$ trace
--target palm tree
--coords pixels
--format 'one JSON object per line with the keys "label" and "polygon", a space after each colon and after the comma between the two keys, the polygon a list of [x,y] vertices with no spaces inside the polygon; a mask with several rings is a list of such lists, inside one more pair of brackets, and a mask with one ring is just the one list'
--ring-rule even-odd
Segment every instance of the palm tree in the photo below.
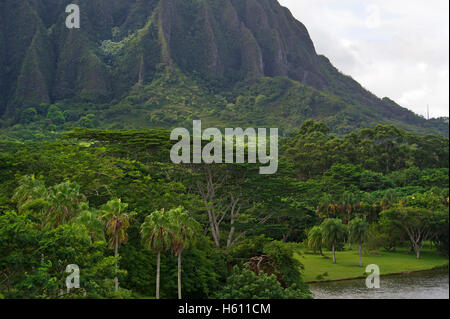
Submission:
{"label": "palm tree", "polygon": [[322,250],[323,234],[321,226],[314,226],[314,227],[310,229],[307,235],[308,236],[307,240],[307,244],[308,248],[313,249],[314,253],[318,250],[322,256],[323,255]]}
{"label": "palm tree", "polygon": [[152,250],[157,253],[157,263],[156,286],[156,299],[159,299],[160,295],[160,274],[161,252],[166,251],[170,247],[171,243],[171,223],[169,215],[163,210],[153,212],[153,213],[147,216],[144,222],[141,226],[141,235],[143,244],[146,249]]}
{"label": "palm tree", "polygon": [[388,190],[385,194],[383,198],[381,199],[380,204],[382,210],[387,210],[393,207],[394,204],[398,202],[398,197],[396,193],[392,190]]}
{"label": "palm tree", "polygon": [[335,244],[343,240],[346,232],[346,228],[343,224],[341,219],[327,219],[322,225],[323,237],[324,243],[330,245],[331,243],[333,258],[333,263],[336,264],[335,249]]}
{"label": "palm tree", "polygon": [[349,238],[350,242],[357,243],[359,246],[359,263],[361,268],[362,266],[362,255],[361,257],[362,249],[362,244],[367,240],[368,236],[368,232],[369,224],[365,221],[359,218],[355,218],[350,222],[349,227]]}
{"label": "palm tree", "polygon": [[346,225],[348,221],[351,216],[350,216],[355,209],[358,205],[360,201],[357,198],[354,193],[346,191],[342,196],[341,202],[342,206],[342,211],[341,211],[344,225],[345,223]]}
{"label": "palm tree", "polygon": [[74,221],[78,224],[83,225],[86,229],[91,239],[91,242],[94,242],[98,240],[104,241],[105,239],[104,229],[104,225],[100,219],[100,212],[94,209],[90,209],[88,205],[86,204],[82,206],[82,211],[79,215]]}
{"label": "palm tree", "polygon": [[171,242],[172,249],[177,257],[178,259],[178,298],[182,300],[181,287],[181,256],[183,251],[189,244],[193,242],[195,233],[200,227],[199,223],[189,216],[187,211],[182,207],[177,207],[179,208],[173,209],[168,212],[171,224],[170,223],[172,237]]}
{"label": "palm tree", "polygon": [[13,202],[17,203],[18,212],[21,213],[26,210],[26,207],[30,202],[45,198],[47,197],[47,190],[45,185],[42,180],[36,179],[34,175],[28,175],[22,177],[19,181],[19,186],[15,190],[12,199]]}
{"label": "palm tree", "polygon": [[71,222],[83,209],[83,207],[86,203],[86,198],[80,191],[80,187],[78,184],[68,181],[51,187],[48,193],[47,199],[49,207],[46,213],[45,224],[48,226],[55,228],[63,224]]}
{"label": "palm tree", "polygon": [[[106,234],[109,238],[110,249],[114,249],[114,255],[116,259],[116,263],[115,267],[117,273],[117,263],[118,251],[120,243],[125,243],[128,239],[127,229],[130,227],[130,221],[135,212],[127,213],[128,204],[122,203],[121,199],[113,199],[108,202],[102,206],[101,211],[102,214],[101,219],[106,222],[105,230],[106,228]],[[119,284],[117,274],[114,280],[115,280],[115,291],[118,292],[119,288]]]}
{"label": "palm tree", "polygon": [[319,206],[317,207],[317,211],[320,218],[324,217],[329,218],[330,213],[330,209],[331,211],[333,206],[332,202],[332,198],[331,195],[327,194],[320,200]]}

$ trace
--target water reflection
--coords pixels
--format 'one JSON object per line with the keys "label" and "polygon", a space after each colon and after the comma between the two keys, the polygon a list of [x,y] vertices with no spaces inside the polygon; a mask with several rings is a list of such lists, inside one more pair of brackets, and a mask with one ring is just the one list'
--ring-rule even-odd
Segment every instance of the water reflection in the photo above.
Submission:
{"label": "water reflection", "polygon": [[365,280],[355,280],[338,282],[311,284],[310,288],[316,299],[449,299],[449,275],[448,271],[433,271],[427,272],[415,273],[407,275],[401,275],[381,277],[381,285],[380,289],[368,289],[365,284]]}

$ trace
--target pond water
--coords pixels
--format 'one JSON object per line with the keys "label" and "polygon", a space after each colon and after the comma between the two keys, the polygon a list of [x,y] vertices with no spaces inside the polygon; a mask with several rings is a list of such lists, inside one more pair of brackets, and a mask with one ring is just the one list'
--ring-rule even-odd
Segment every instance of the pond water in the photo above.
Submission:
{"label": "pond water", "polygon": [[380,279],[380,289],[369,289],[365,286],[365,279],[336,282],[310,284],[310,288],[316,299],[449,299],[449,275],[448,271],[432,271],[428,272],[422,272],[405,275],[382,276]]}

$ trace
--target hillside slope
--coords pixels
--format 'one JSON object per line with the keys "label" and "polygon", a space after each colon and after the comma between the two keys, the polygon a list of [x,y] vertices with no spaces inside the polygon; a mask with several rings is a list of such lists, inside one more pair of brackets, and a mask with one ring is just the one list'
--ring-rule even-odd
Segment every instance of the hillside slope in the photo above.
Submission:
{"label": "hillside slope", "polygon": [[[275,0],[5,0],[0,3],[0,114],[6,127],[19,121],[24,110],[45,103],[58,103],[60,109],[71,111],[75,122],[87,114],[95,114],[101,126],[116,125],[129,127],[156,126],[173,126],[195,117],[205,118],[212,123],[278,125],[288,130],[296,127],[309,118],[324,120],[337,132],[347,132],[355,128],[371,126],[379,123],[391,124],[422,133],[435,133],[448,135],[448,120],[429,122],[386,98],[380,99],[369,92],[351,78],[340,73],[327,58],[317,54],[305,26]],[[65,6],[70,3],[79,4],[81,11],[81,28],[69,30],[65,26]]]}

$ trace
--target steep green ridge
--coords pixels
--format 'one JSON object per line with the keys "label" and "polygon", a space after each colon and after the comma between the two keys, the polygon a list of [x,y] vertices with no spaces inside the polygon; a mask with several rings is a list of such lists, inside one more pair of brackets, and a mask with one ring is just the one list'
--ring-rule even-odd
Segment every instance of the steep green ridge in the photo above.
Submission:
{"label": "steep green ridge", "polygon": [[[448,135],[448,119],[427,121],[388,99],[379,99],[352,79],[340,73],[327,58],[317,54],[306,28],[275,0],[25,0],[21,1],[5,0],[0,3],[0,112],[4,128],[21,122],[33,128],[33,123],[22,121],[24,111],[31,107],[37,109],[41,103],[58,104],[59,109],[71,113],[64,120],[69,126],[82,125],[79,121],[87,116],[96,116],[96,126],[136,128],[158,126],[171,127],[199,118],[217,126],[241,124],[276,125],[288,132],[310,118],[324,120],[336,133],[346,133],[357,128],[368,127],[381,123],[394,125],[423,134],[430,133]],[[65,6],[71,2],[81,6],[81,30],[65,28]]]}

